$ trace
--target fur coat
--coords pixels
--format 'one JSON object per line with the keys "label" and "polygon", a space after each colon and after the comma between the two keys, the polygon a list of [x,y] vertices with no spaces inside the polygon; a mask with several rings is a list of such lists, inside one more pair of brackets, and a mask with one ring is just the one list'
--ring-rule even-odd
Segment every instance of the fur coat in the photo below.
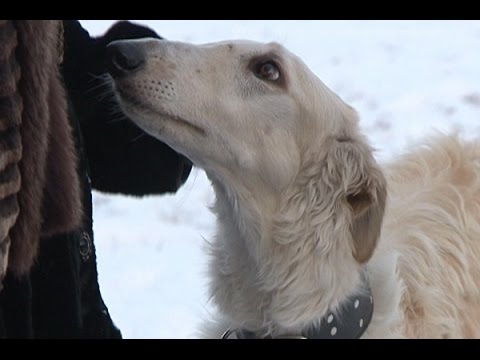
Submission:
{"label": "fur coat", "polygon": [[77,160],[75,154],[70,125],[67,120],[65,92],[59,78],[59,66],[62,60],[63,30],[60,21],[50,21],[0,20],[0,203],[0,279],[4,276],[7,268],[17,275],[22,275],[29,271],[37,254],[40,238],[68,231],[79,226],[82,212],[78,179],[76,175]]}
{"label": "fur coat", "polygon": [[149,37],[160,37],[149,28],[123,21],[117,23],[102,36],[94,39],[76,20],[0,20],[0,279],[4,286],[0,293],[0,338],[120,338],[121,334],[114,324],[101,295],[98,279],[94,241],[92,207],[92,190],[140,196],[176,191],[186,180],[191,170],[191,163],[166,145],[144,133],[124,116],[111,110],[118,108],[103,79],[106,72],[103,56],[107,44],[115,39]]}

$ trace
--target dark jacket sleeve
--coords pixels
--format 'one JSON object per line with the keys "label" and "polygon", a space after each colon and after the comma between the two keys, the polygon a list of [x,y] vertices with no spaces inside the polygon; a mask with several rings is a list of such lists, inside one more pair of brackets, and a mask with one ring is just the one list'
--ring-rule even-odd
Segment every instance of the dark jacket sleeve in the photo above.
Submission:
{"label": "dark jacket sleeve", "polygon": [[89,173],[93,188],[100,191],[133,195],[159,194],[167,192],[175,192],[186,181],[191,169],[191,162],[165,144],[148,135],[130,121],[121,111],[114,97],[106,70],[104,55],[107,44],[114,40],[148,37],[161,38],[152,29],[126,21],[118,22],[102,36],[93,39],[79,22],[74,20],[66,20],[64,24],[64,53],[63,74],[67,90],[75,113],[80,122],[89,168]]}

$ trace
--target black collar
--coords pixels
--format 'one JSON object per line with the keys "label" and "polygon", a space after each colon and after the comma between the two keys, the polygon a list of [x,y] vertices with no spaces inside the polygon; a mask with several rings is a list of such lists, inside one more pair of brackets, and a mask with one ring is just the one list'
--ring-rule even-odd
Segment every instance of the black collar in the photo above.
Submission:
{"label": "black collar", "polygon": [[[336,315],[330,312],[324,316],[318,325],[305,328],[300,335],[282,336],[277,338],[306,339],[357,339],[361,337],[369,325],[372,318],[374,306],[373,299],[367,275],[364,272],[363,281],[363,285],[360,293],[351,296],[341,305]],[[234,334],[237,339],[256,339],[260,338],[254,332],[244,329],[239,329],[235,330],[228,330],[221,338],[228,339]],[[264,338],[273,338],[269,336]]]}

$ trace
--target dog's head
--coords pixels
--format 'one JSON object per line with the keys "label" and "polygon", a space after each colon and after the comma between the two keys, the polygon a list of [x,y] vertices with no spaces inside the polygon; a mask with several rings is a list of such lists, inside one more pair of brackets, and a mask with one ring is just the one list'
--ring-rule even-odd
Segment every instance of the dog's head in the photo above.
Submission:
{"label": "dog's head", "polygon": [[[211,176],[226,182],[234,181],[245,188],[257,188],[252,194],[294,194],[289,189],[298,188],[299,192],[287,201],[312,203],[313,211],[327,211],[331,229],[340,237],[348,233],[352,240],[349,246],[354,258],[361,263],[366,261],[371,255],[380,232],[386,194],[384,178],[372,155],[371,149],[359,132],[356,113],[321,82],[299,58],[277,43],[264,44],[247,41],[231,41],[202,45],[197,45],[153,39],[114,41],[108,46],[109,70],[114,80],[114,87],[123,109],[135,122],[147,132],[163,141],[204,169]],[[288,205],[277,203],[278,208],[283,206],[288,213]]]}

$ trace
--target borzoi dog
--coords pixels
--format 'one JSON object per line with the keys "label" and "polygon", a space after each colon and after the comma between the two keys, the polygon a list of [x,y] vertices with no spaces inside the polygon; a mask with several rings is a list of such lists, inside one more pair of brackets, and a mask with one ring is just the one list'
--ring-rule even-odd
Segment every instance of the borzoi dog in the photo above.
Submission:
{"label": "borzoi dog", "polygon": [[210,179],[216,195],[214,207],[218,222],[217,234],[211,245],[210,294],[219,311],[218,318],[206,327],[204,336],[235,338],[445,338],[480,337],[480,144],[464,143],[456,136],[439,136],[430,139],[394,162],[380,166],[375,159],[366,138],[360,131],[356,112],[317,78],[299,58],[277,43],[265,44],[247,41],[230,41],[201,45],[151,39],[111,42],[107,54],[115,92],[122,108],[140,127],[187,157],[197,166],[203,168]]}

